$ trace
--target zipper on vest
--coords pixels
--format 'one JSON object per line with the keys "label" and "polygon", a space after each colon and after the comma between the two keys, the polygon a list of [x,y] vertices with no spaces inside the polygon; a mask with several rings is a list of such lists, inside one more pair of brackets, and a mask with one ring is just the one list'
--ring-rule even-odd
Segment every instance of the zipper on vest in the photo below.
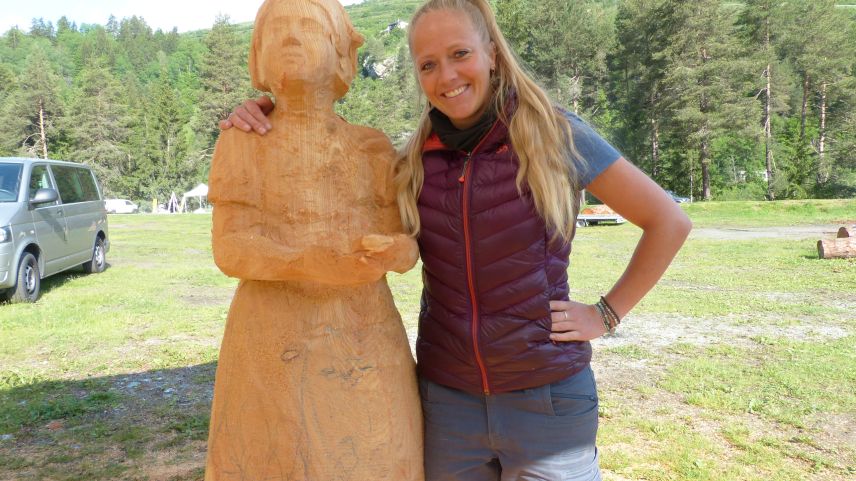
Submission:
{"label": "zipper on vest", "polygon": [[461,178],[464,184],[462,208],[463,212],[465,247],[467,279],[470,297],[472,312],[471,333],[475,359],[481,375],[482,387],[484,394],[489,394],[489,387],[486,370],[484,363],[481,357],[479,345],[479,326],[478,307],[475,289],[470,237],[469,215],[468,217],[469,203],[469,184],[466,182],[470,177],[472,166],[468,161],[471,154],[469,154],[465,163],[465,171]]}
{"label": "zipper on vest", "polygon": [[466,173],[469,162],[472,153],[468,153],[465,159],[462,169],[461,174],[458,179],[458,180],[461,184],[465,183]]}
{"label": "zipper on vest", "polygon": [[471,237],[469,221],[469,206],[471,185],[468,181],[471,177],[473,165],[470,161],[472,157],[485,140],[489,137],[498,123],[498,120],[474,149],[467,154],[461,176],[458,181],[463,184],[462,203],[462,213],[464,233],[467,278],[472,310],[472,324],[471,333],[475,359],[480,372],[484,395],[490,395],[490,390],[486,368],[481,355],[479,345],[479,318],[473,268]]}

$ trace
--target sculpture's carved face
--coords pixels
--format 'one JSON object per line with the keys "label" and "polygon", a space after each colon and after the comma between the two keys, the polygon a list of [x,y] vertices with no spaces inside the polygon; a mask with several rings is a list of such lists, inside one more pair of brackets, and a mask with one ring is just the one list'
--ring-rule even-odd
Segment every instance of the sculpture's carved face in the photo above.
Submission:
{"label": "sculpture's carved face", "polygon": [[338,62],[338,56],[333,43],[332,35],[334,28],[330,20],[329,13],[324,11],[321,6],[311,1],[297,2],[288,13],[276,8],[264,22],[264,34],[261,40],[259,55],[260,64],[267,82],[274,93],[284,91],[289,83],[297,81],[306,84],[320,86],[329,85],[334,79]]}

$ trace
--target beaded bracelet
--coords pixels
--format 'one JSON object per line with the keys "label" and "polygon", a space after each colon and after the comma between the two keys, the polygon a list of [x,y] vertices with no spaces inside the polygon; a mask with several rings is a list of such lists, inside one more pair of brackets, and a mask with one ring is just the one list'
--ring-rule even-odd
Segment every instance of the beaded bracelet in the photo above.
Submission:
{"label": "beaded bracelet", "polygon": [[595,305],[600,313],[603,322],[606,329],[606,334],[614,334],[615,331],[621,320],[609,303],[606,300],[602,295],[599,300]]}
{"label": "beaded bracelet", "polygon": [[604,307],[602,307],[600,301],[594,305],[599,313],[604,326],[605,330],[604,336],[609,335],[614,333],[615,329],[610,324],[609,318],[605,311]]}
{"label": "beaded bracelet", "polygon": [[605,298],[604,296],[600,296],[600,301],[613,322],[611,323],[615,328],[620,324],[621,320],[615,311]]}

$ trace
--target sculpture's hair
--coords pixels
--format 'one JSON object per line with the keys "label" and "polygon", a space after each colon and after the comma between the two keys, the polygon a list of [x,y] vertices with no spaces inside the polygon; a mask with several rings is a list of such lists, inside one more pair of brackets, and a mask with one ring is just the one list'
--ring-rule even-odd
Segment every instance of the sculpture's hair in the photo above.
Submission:
{"label": "sculpture's hair", "polygon": [[[571,240],[579,207],[579,175],[572,158],[578,157],[574,147],[570,123],[555,107],[543,89],[537,85],[525,71],[500,30],[490,6],[486,0],[429,0],[418,9],[410,23],[409,41],[412,53],[413,31],[425,13],[441,10],[455,10],[466,14],[474,28],[481,36],[487,49],[492,41],[496,48],[496,68],[492,81],[495,86],[493,101],[500,120],[509,126],[510,140],[520,162],[516,180],[518,191],[523,192],[524,184],[528,186],[538,213],[557,237],[565,241]],[[422,158],[423,145],[433,129],[428,114],[432,107],[427,101],[415,131],[403,149],[396,167],[395,179],[403,224],[410,234],[417,235],[420,229],[417,203],[424,181]],[[505,107],[512,92],[516,93],[518,107],[509,120]]]}
{"label": "sculpture's hair", "polygon": [[335,0],[266,0],[259,9],[256,18],[253,32],[249,57],[249,69],[253,87],[260,91],[271,92],[270,86],[259,68],[258,62],[266,19],[271,17],[275,10],[279,10],[284,13],[293,10],[293,5],[297,3],[311,3],[317,5],[325,12],[333,29],[330,40],[335,47],[338,57],[335,91],[338,99],[343,97],[348,90],[351,82],[356,74],[357,64],[357,50],[364,42],[363,36],[356,31],[340,3]]}

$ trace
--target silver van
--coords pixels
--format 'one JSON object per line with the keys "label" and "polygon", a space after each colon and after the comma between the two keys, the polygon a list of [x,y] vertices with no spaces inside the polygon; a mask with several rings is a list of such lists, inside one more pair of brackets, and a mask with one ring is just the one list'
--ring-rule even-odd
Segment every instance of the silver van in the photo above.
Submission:
{"label": "silver van", "polygon": [[40,296],[40,279],[80,265],[88,273],[102,272],[106,267],[106,254],[109,250],[107,217],[100,187],[92,171],[84,165],[67,162],[30,158],[0,158],[0,299],[15,302],[34,302]]}

